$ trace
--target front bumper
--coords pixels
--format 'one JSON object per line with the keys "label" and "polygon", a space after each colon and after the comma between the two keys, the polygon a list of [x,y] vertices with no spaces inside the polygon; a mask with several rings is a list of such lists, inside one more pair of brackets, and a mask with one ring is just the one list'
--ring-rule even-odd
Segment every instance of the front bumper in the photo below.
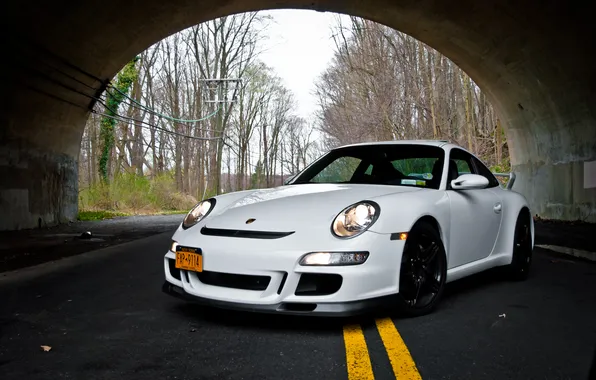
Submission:
{"label": "front bumper", "polygon": [[183,300],[217,308],[232,310],[265,313],[275,313],[295,315],[307,315],[345,317],[365,314],[372,311],[386,308],[396,304],[396,299],[397,295],[390,295],[364,300],[348,302],[332,303],[292,303],[284,302],[273,304],[256,304],[222,301],[191,295],[185,292],[183,288],[164,281],[162,288],[163,292],[169,295]]}
{"label": "front bumper", "polygon": [[[297,314],[341,315],[354,315],[381,304],[391,303],[391,297],[399,292],[399,271],[404,242],[390,239],[390,235],[367,232],[355,239],[341,240],[326,235],[322,238],[298,233],[279,239],[235,238],[205,235],[189,230],[176,233],[173,238],[181,245],[200,248],[203,256],[203,273],[179,270],[174,267],[176,254],[168,250],[164,258],[164,268],[166,284],[164,288],[166,293],[220,307],[255,311]],[[347,266],[300,266],[299,261],[304,254],[319,251],[340,252],[369,251],[369,257],[364,264]]]}

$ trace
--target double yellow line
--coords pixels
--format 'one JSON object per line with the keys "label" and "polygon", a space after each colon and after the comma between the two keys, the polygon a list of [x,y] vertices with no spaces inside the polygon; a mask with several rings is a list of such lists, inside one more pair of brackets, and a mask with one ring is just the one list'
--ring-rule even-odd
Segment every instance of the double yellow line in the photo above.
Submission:
{"label": "double yellow line", "polygon": [[[390,318],[376,319],[376,325],[386,350],[396,379],[404,379],[421,380],[421,377],[409,351],[392,321]],[[368,350],[364,335],[360,325],[348,325],[344,327],[344,337],[348,375],[349,380],[374,380],[374,375]]]}

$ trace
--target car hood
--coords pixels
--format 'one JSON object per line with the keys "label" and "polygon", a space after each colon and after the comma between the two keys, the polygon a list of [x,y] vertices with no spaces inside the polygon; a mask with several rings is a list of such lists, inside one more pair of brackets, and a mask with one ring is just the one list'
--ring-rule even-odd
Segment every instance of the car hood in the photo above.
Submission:
{"label": "car hood", "polygon": [[[371,200],[384,195],[419,191],[424,189],[409,187],[374,185],[348,184],[299,184],[224,195],[218,198],[214,211],[205,220],[205,226],[209,228],[236,229],[254,231],[295,231],[301,227],[328,228],[338,213],[351,204],[364,200]],[[254,219],[253,223],[246,223],[250,219]],[[230,201],[230,197],[239,197]]]}

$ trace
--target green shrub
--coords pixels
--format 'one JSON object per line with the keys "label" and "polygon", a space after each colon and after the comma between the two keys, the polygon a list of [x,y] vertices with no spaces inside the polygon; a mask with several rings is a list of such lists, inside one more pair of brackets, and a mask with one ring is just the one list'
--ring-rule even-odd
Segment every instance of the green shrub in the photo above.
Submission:
{"label": "green shrub", "polygon": [[115,204],[110,194],[109,186],[101,182],[96,184],[85,189],[81,190],[79,198],[79,208],[86,210],[115,210]]}
{"label": "green shrub", "polygon": [[100,182],[80,191],[79,208],[84,211],[116,211],[136,214],[151,213],[157,213],[163,211],[176,211],[185,212],[198,202],[195,198],[187,194],[182,193],[176,190],[174,178],[168,172],[152,179],[132,173],[123,173],[118,175],[108,184]]}
{"label": "green shrub", "polygon": [[133,173],[123,173],[114,178],[111,184],[111,197],[118,202],[118,209],[132,210],[134,212],[150,208],[155,205],[154,198],[151,193],[151,185],[149,180],[145,177],[137,175]]}

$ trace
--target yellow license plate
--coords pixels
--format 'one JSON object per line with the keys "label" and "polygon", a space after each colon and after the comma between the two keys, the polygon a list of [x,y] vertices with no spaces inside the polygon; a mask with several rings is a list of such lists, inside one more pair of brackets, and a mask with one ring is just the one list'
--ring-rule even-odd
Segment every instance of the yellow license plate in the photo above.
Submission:
{"label": "yellow license plate", "polygon": [[188,270],[198,272],[203,272],[203,258],[201,250],[200,248],[184,247],[178,246],[176,250],[176,260],[175,267],[179,269]]}

